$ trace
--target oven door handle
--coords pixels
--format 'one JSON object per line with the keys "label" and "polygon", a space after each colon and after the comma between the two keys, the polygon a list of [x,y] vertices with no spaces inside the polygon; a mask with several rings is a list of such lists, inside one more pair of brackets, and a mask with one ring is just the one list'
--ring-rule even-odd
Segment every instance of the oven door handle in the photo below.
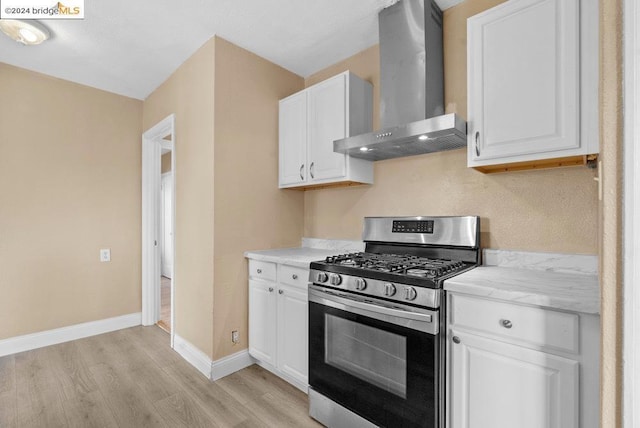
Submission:
{"label": "oven door handle", "polygon": [[313,289],[309,289],[309,301],[344,311],[349,312],[397,325],[431,334],[437,334],[439,330],[439,323],[436,311],[424,311],[432,313],[421,313],[395,309],[379,305],[373,302],[363,302],[348,298],[342,297],[333,293]]}

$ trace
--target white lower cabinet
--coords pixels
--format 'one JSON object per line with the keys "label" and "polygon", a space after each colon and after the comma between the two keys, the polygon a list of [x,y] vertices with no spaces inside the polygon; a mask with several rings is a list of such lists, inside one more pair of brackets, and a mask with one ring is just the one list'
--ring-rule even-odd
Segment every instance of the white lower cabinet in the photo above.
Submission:
{"label": "white lower cabinet", "polygon": [[277,365],[278,369],[287,375],[301,382],[306,384],[308,380],[308,299],[307,290],[302,290],[291,287],[280,285],[277,306],[277,340],[278,360]]}
{"label": "white lower cabinet", "polygon": [[[308,270],[286,265],[249,260],[249,354],[257,360],[258,364],[286,380],[306,393],[308,388],[308,299],[307,288]],[[265,272],[274,272],[274,275],[267,275],[270,279],[264,279]]]}
{"label": "white lower cabinet", "polygon": [[451,387],[452,391],[451,416],[451,427],[473,427],[564,428],[578,428],[578,402],[577,395],[579,383],[578,362],[546,353],[508,344],[476,335],[464,333],[452,329],[451,333],[456,342],[451,347]]}
{"label": "white lower cabinet", "polygon": [[276,287],[275,283],[249,279],[249,352],[255,358],[263,362],[274,365],[276,360],[276,295],[274,292]]}
{"label": "white lower cabinet", "polygon": [[448,292],[447,371],[447,427],[452,428],[594,428],[598,426],[599,384],[598,378],[599,356],[599,316],[580,314],[494,300]]}

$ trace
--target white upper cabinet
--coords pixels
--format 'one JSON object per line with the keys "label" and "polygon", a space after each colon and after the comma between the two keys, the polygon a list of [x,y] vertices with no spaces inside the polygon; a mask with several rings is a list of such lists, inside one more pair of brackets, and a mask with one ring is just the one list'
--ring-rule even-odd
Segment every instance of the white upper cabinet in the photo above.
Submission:
{"label": "white upper cabinet", "polygon": [[597,0],[511,0],[468,19],[468,165],[482,170],[485,166],[573,157],[598,153],[598,47]]}
{"label": "white upper cabinet", "polygon": [[333,152],[333,140],[345,138],[347,134],[346,89],[346,75],[340,75],[309,88],[308,94],[308,117],[309,139],[308,144],[310,165],[310,178],[320,180],[345,177],[346,167],[346,155]]}
{"label": "white upper cabinet", "polygon": [[327,185],[363,183],[370,185],[373,181],[373,163],[333,152],[333,141],[347,137],[372,131],[372,85],[347,71],[310,87],[280,101],[279,135],[279,188],[295,187],[302,188],[322,187]]}
{"label": "white upper cabinet", "polygon": [[307,111],[307,92],[300,92],[280,102],[279,113],[279,140],[280,148],[279,152],[280,178],[280,185],[284,186],[302,183],[306,180],[307,172],[306,157],[307,145],[300,143],[306,141],[307,135],[306,119]]}

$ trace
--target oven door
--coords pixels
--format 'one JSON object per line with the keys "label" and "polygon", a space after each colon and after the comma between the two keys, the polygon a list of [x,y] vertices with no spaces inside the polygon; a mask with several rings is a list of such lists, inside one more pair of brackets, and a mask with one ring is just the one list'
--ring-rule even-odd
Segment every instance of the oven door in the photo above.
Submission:
{"label": "oven door", "polygon": [[385,427],[438,427],[441,410],[440,348],[438,311],[430,311],[373,299],[311,285],[309,292],[309,382],[312,389],[377,425]]}

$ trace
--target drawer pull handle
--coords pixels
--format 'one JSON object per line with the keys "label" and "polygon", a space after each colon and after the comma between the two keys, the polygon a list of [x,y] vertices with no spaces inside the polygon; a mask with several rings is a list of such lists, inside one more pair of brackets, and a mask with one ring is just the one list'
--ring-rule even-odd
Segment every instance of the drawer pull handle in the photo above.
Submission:
{"label": "drawer pull handle", "polygon": [[459,337],[458,336],[454,336],[453,335],[452,340],[455,344],[459,344],[461,342]]}
{"label": "drawer pull handle", "polygon": [[285,292],[281,289],[279,290],[278,291],[279,294],[283,294]]}
{"label": "drawer pull handle", "polygon": [[298,275],[297,274],[293,274],[292,277],[295,281],[296,280],[298,279]]}
{"label": "drawer pull handle", "polygon": [[269,292],[273,292],[274,290],[274,288],[273,287],[269,287],[268,291],[269,289]]}
{"label": "drawer pull handle", "polygon": [[509,329],[512,328],[512,323],[510,320],[502,319],[500,321],[500,325],[505,328]]}
{"label": "drawer pull handle", "polygon": [[261,269],[257,269],[257,273],[260,274],[262,273],[262,270]]}

